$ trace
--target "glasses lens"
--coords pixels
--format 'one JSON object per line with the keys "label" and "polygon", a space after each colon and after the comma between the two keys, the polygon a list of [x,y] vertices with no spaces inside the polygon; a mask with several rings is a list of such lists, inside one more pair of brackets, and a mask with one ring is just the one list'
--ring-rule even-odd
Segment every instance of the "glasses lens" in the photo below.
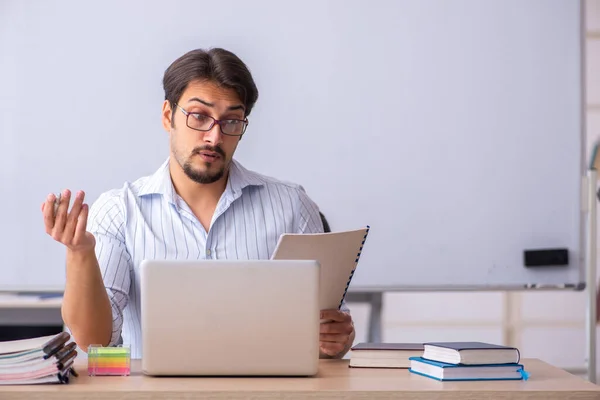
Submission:
{"label": "glasses lens", "polygon": [[239,135],[243,134],[246,125],[244,121],[238,120],[224,120],[221,125],[223,133],[230,135]]}
{"label": "glasses lens", "polygon": [[209,130],[213,123],[213,119],[205,115],[196,113],[190,113],[187,120],[189,128],[200,130]]}

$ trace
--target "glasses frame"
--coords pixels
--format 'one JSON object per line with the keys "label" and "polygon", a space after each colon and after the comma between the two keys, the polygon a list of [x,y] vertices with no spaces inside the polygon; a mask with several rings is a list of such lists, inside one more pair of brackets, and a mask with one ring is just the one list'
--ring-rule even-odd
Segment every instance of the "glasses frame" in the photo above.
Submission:
{"label": "glasses frame", "polygon": [[[208,132],[213,128],[215,124],[218,124],[220,131],[223,135],[235,137],[240,137],[244,135],[249,123],[248,119],[246,117],[244,120],[234,119],[217,120],[209,115],[202,113],[195,112],[191,112],[187,111],[182,107],[179,104],[175,103],[176,107],[178,107],[186,117],[186,125],[191,129],[202,132]],[[188,121],[191,114],[196,114],[204,116],[213,120],[209,128],[204,130],[191,127]],[[225,133],[221,124],[227,121],[239,121],[244,123],[242,133],[240,134],[235,134]]]}

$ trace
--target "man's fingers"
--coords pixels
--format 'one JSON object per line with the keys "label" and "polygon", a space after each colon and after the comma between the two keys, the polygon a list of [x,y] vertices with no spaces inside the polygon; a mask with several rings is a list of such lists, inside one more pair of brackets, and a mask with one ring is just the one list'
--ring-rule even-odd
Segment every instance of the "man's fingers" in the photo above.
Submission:
{"label": "man's fingers", "polygon": [[338,310],[333,309],[331,310],[322,310],[321,313],[320,318],[326,320],[330,320],[338,322],[341,322],[350,321],[350,316],[348,313]]}
{"label": "man's fingers", "polygon": [[320,324],[320,334],[340,334],[344,333],[343,326],[339,323],[335,323],[331,322],[333,323],[328,323]]}
{"label": "man's fingers", "polygon": [[344,350],[344,345],[340,343],[326,342],[321,342],[320,345],[320,351],[332,357],[336,356]]}
{"label": "man's fingers", "polygon": [[322,342],[328,342],[341,343],[345,344],[348,340],[349,336],[348,334],[335,334],[322,333],[320,336],[319,340]]}
{"label": "man's fingers", "polygon": [[74,244],[79,244],[83,239],[86,233],[86,229],[89,210],[88,204],[82,204],[81,211],[77,220],[77,223],[75,233],[73,240]]}
{"label": "man's fingers", "polygon": [[49,194],[46,200],[42,205],[42,210],[45,228],[47,234],[51,234],[55,224],[55,220],[53,210],[53,205],[56,198],[54,194]]}
{"label": "man's fingers", "polygon": [[70,198],[71,194],[69,190],[64,190],[62,194],[56,215],[55,219],[55,223],[53,231],[53,236],[56,240],[61,241],[63,232],[65,228],[67,217],[68,209],[70,202]]}
{"label": "man's fingers", "polygon": [[76,227],[78,223],[78,219],[81,211],[84,195],[83,191],[79,191],[76,195],[71,210],[68,214],[63,234],[63,242],[66,244],[72,242]]}
{"label": "man's fingers", "polygon": [[320,334],[349,334],[353,331],[352,323],[348,321],[343,323],[337,322],[324,323],[320,324]]}
{"label": "man's fingers", "polygon": [[95,239],[92,234],[87,232],[87,222],[89,211],[89,206],[84,203],[85,194],[82,190],[73,195],[73,205],[69,213],[69,208],[71,197],[71,191],[65,190],[57,196],[53,194],[49,194],[45,201],[41,206],[46,232],[55,240],[74,250],[86,249],[94,247]]}

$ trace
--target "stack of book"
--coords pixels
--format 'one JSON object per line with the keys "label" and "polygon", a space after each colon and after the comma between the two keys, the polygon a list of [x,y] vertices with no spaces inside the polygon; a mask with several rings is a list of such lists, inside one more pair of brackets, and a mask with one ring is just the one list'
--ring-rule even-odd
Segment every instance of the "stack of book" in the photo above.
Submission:
{"label": "stack of book", "polygon": [[360,343],[351,348],[350,353],[350,359],[349,366],[359,368],[410,368],[410,358],[423,355],[424,347],[422,343]]}
{"label": "stack of book", "polygon": [[527,379],[528,375],[520,362],[520,353],[517,348],[480,342],[432,342],[424,344],[423,356],[411,357],[410,372],[443,381],[466,380],[518,380]]}
{"label": "stack of book", "polygon": [[70,335],[67,331],[60,334],[28,339],[0,342],[0,385],[36,384],[47,383],[68,383],[70,376],[75,374],[73,363],[77,355],[76,344],[70,341]]}

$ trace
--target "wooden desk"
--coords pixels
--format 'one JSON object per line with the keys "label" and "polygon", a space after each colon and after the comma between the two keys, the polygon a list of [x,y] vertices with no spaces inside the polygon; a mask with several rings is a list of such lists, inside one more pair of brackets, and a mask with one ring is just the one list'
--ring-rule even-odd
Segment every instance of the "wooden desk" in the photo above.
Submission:
{"label": "wooden desk", "polygon": [[254,378],[193,378],[148,377],[141,374],[139,360],[132,361],[132,375],[127,377],[87,377],[85,359],[79,359],[77,363],[80,376],[67,385],[19,386],[0,387],[0,400],[29,399],[59,400],[80,399],[175,399],[179,398],[192,399],[273,399],[277,398],[294,399],[308,398],[315,399],[441,399],[545,399],[600,399],[600,387],[538,360],[532,359],[523,360],[525,367],[531,374],[529,381],[477,382],[441,382],[410,373],[406,370],[348,368],[348,360],[322,360],[319,373],[317,377],[273,378],[260,377]]}

